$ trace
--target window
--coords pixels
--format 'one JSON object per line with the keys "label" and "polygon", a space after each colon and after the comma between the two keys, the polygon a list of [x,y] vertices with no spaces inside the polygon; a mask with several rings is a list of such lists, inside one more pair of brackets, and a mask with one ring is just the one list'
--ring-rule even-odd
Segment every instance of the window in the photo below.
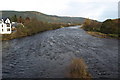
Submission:
{"label": "window", "polygon": [[3,23],[2,26],[3,28]]}
{"label": "window", "polygon": [[7,31],[10,31],[10,28],[8,28]]}
{"label": "window", "polygon": [[2,31],[3,32],[4,32],[3,28]]}
{"label": "window", "polygon": [[7,24],[7,27],[10,27],[10,24]]}

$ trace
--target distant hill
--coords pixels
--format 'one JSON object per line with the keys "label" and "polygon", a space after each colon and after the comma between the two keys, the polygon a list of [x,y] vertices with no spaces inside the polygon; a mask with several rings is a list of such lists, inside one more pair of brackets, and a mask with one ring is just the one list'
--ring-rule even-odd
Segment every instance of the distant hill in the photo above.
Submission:
{"label": "distant hill", "polygon": [[85,18],[79,17],[62,17],[51,15],[44,14],[40,12],[32,11],[2,11],[2,16],[3,18],[7,17],[11,17],[15,15],[18,17],[21,16],[24,18],[27,17],[33,18],[37,18],[39,20],[44,22],[55,23],[74,23],[79,24],[84,22]]}

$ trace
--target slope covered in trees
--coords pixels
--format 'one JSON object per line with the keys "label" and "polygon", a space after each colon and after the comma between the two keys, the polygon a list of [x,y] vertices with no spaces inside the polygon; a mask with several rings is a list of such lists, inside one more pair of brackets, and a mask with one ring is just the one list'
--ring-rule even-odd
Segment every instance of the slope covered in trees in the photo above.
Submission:
{"label": "slope covered in trees", "polygon": [[35,18],[36,18],[41,21],[51,23],[68,23],[79,24],[84,22],[85,18],[79,17],[60,17],[52,15],[47,15],[39,12],[33,11],[2,11],[2,17],[11,17],[15,15],[18,16],[22,16],[24,18],[28,17]]}
{"label": "slope covered in trees", "polygon": [[104,37],[110,37],[119,38],[120,34],[119,36],[120,32],[120,27],[119,29],[120,19],[108,19],[103,22],[93,21],[95,20],[86,19],[83,25],[83,29],[87,31],[93,31],[88,33],[90,33],[90,34],[94,35],[98,34],[96,35],[102,35]]}

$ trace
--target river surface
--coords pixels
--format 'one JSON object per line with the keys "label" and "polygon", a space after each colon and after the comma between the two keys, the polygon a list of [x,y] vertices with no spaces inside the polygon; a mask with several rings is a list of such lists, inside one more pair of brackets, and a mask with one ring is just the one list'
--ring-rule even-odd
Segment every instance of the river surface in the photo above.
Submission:
{"label": "river surface", "polygon": [[62,78],[66,77],[68,67],[71,62],[72,59],[77,58],[83,58],[88,67],[89,72],[90,72],[94,79],[95,78],[117,78],[118,76],[118,40],[114,39],[110,39],[100,38],[94,37],[88,34],[83,30],[78,27],[80,26],[71,26],[73,27],[62,28],[55,30],[48,31],[31,36],[18,39],[11,40],[2,42],[3,50],[2,48],[3,62],[3,69],[2,67],[3,78]]}

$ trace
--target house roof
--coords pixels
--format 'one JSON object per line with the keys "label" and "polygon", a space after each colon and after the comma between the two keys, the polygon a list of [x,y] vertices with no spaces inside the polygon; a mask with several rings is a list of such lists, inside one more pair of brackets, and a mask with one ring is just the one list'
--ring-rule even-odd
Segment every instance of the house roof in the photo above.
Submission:
{"label": "house roof", "polygon": [[10,23],[10,19],[8,17],[5,21],[5,23]]}
{"label": "house roof", "polygon": [[[6,20],[9,19],[10,21],[9,17],[8,17],[0,19],[0,21],[1,21],[5,23],[6,23]],[[1,20],[3,19],[3,21]]]}

